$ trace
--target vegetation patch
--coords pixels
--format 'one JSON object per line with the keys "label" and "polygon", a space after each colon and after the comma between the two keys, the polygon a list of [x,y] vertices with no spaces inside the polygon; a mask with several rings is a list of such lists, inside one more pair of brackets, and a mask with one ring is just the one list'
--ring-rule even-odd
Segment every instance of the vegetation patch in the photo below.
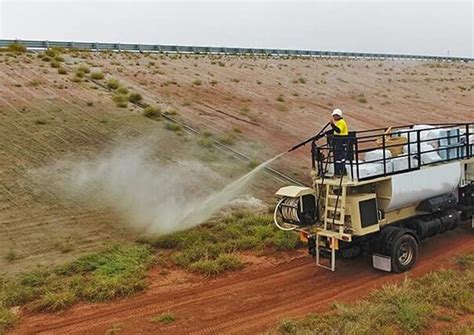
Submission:
{"label": "vegetation patch", "polygon": [[71,263],[52,269],[42,269],[29,273],[21,275],[15,280],[6,280],[0,277],[0,333],[12,325],[16,318],[10,309],[15,306],[24,305],[29,309],[36,311],[46,311],[53,312],[66,309],[77,301],[103,301],[118,297],[128,296],[146,287],[145,275],[154,260],[151,249],[143,245],[128,246],[122,245],[120,246],[113,246],[101,252],[82,257]]}
{"label": "vegetation patch", "polygon": [[115,90],[119,88],[120,86],[120,84],[118,80],[114,79],[109,79],[107,83],[107,87],[110,89]]}
{"label": "vegetation patch", "polygon": [[165,125],[165,128],[168,130],[175,132],[181,131],[182,130],[182,126],[178,124],[169,122],[168,121]]}
{"label": "vegetation patch", "polygon": [[154,316],[150,319],[150,322],[154,323],[158,323],[169,324],[175,321],[176,319],[175,315],[174,314],[170,312],[168,312]]}
{"label": "vegetation patch", "polygon": [[138,93],[134,92],[135,93],[131,93],[128,97],[129,102],[134,103],[138,103],[142,101],[143,99],[142,95]]}
{"label": "vegetation patch", "polygon": [[[9,44],[3,51],[18,53],[25,53],[27,50],[25,46],[18,42],[16,42]],[[0,329],[1,331],[1,327]]]}
{"label": "vegetation patch", "polygon": [[115,103],[117,107],[122,108],[126,108],[128,105],[128,99],[127,95],[117,93],[117,94],[114,95],[112,99]]}
{"label": "vegetation patch", "polygon": [[159,108],[151,106],[148,106],[144,109],[143,114],[144,116],[150,118],[159,118],[161,115],[161,111]]}
{"label": "vegetation patch", "polygon": [[380,334],[421,333],[427,331],[435,319],[445,321],[449,319],[454,322],[460,316],[474,313],[474,254],[470,254],[459,259],[462,270],[437,270],[418,279],[406,280],[399,284],[389,284],[380,289],[373,292],[366,298],[354,304],[334,304],[333,310],[327,313],[310,315],[302,320],[291,320],[287,319],[280,322],[274,333],[287,334]]}
{"label": "vegetation patch", "polygon": [[290,250],[298,248],[301,244],[298,235],[285,232],[277,229],[272,223],[272,216],[268,214],[259,214],[251,212],[242,212],[238,211],[228,215],[214,222],[199,226],[193,229],[171,234],[142,239],[141,242],[148,244],[155,248],[170,249],[174,251],[170,256],[170,261],[174,264],[191,271],[210,276],[216,275],[223,272],[242,268],[244,264],[237,253],[247,250],[265,251],[265,249]]}
{"label": "vegetation patch", "polygon": [[97,80],[101,80],[104,79],[104,75],[103,73],[99,71],[95,71],[90,74],[91,79]]}

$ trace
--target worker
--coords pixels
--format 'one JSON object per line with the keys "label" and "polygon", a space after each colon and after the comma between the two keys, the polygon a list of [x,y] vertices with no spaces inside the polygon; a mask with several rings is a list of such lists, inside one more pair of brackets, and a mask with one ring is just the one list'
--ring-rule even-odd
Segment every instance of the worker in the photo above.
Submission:
{"label": "worker", "polygon": [[332,118],[330,122],[332,128],[329,132],[329,135],[333,135],[331,139],[332,144],[334,153],[334,171],[336,176],[341,176],[346,174],[346,167],[345,167],[348,149],[348,138],[349,130],[346,122],[343,117],[342,109],[335,108],[332,113]]}

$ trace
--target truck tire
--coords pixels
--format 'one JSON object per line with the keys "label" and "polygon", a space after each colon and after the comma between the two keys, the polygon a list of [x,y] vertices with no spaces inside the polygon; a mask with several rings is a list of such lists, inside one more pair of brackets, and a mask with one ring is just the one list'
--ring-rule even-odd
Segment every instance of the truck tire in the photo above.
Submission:
{"label": "truck tire", "polygon": [[398,237],[392,244],[391,256],[392,270],[397,273],[408,271],[412,267],[416,261],[418,254],[418,244],[416,240],[412,235],[408,234],[403,234]]}

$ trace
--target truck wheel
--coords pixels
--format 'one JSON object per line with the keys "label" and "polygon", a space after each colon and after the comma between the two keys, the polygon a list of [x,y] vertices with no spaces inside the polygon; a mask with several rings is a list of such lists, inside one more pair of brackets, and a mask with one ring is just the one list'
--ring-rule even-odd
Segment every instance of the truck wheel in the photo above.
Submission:
{"label": "truck wheel", "polygon": [[414,237],[409,234],[403,234],[393,242],[393,245],[391,254],[392,270],[397,273],[408,271],[413,265],[416,261],[418,254],[418,244]]}

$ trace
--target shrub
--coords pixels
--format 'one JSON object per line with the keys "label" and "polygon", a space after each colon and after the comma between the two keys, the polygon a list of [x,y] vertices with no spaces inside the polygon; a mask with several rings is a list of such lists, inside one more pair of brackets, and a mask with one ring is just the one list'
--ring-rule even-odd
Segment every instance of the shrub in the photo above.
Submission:
{"label": "shrub", "polygon": [[173,322],[177,319],[176,318],[174,314],[170,312],[168,312],[154,316],[150,319],[150,322],[157,323],[161,323],[168,324]]}
{"label": "shrub", "polygon": [[92,72],[90,76],[92,79],[96,80],[100,80],[104,79],[104,74],[101,72],[99,71],[95,71],[97,72]]}
{"label": "shrub", "polygon": [[58,74],[64,75],[67,74],[67,70],[63,67],[59,67],[58,70]]}
{"label": "shrub", "polygon": [[54,58],[55,61],[60,62],[64,62],[64,58],[60,55],[56,55]]}
{"label": "shrub", "polygon": [[37,119],[33,122],[38,125],[43,125],[47,124],[47,121],[44,119]]}
{"label": "shrub", "polygon": [[71,81],[77,83],[82,82],[82,77],[78,76],[77,73],[71,78]]}
{"label": "shrub", "polygon": [[60,67],[60,63],[56,61],[54,61],[54,60],[50,62],[50,66],[54,68],[58,68]]}
{"label": "shrub", "polygon": [[358,100],[360,103],[367,103],[367,99],[364,97],[359,97]]}
{"label": "shrub", "polygon": [[6,49],[7,51],[11,52],[20,53],[24,53],[27,51],[26,47],[19,42],[16,42],[9,44]]}
{"label": "shrub", "polygon": [[182,126],[178,124],[169,122],[168,121],[165,125],[165,128],[168,130],[172,131],[177,132],[182,130]]}
{"label": "shrub", "polygon": [[126,95],[120,94],[115,94],[112,99],[115,103],[117,107],[122,108],[126,108],[128,105],[128,98]]}
{"label": "shrub", "polygon": [[202,81],[198,79],[194,79],[196,80],[193,80],[192,84],[196,86],[198,86],[202,85]]}
{"label": "shrub", "polygon": [[150,106],[148,106],[144,109],[143,114],[144,116],[150,118],[156,118],[161,116],[161,112],[159,108],[154,107]]}
{"label": "shrub", "polygon": [[141,94],[134,92],[135,93],[131,93],[128,98],[129,102],[133,103],[137,103],[141,101],[142,101],[143,97],[142,98]]}
{"label": "shrub", "polygon": [[[109,79],[107,83],[107,87],[110,89],[115,90],[119,88],[120,84],[118,80],[114,79]],[[125,94],[128,93],[127,91]]]}
{"label": "shrub", "polygon": [[50,48],[46,50],[45,49],[44,54],[51,58],[53,58],[57,55],[57,51],[53,49]]}
{"label": "shrub", "polygon": [[283,95],[280,94],[276,99],[276,100],[280,102],[284,102],[285,101]]}
{"label": "shrub", "polygon": [[77,71],[79,71],[85,73],[90,73],[90,68],[86,65],[85,64],[81,64],[77,69]]}
{"label": "shrub", "polygon": [[121,87],[117,88],[117,93],[125,95],[129,93],[129,91],[126,87],[120,86]]}

